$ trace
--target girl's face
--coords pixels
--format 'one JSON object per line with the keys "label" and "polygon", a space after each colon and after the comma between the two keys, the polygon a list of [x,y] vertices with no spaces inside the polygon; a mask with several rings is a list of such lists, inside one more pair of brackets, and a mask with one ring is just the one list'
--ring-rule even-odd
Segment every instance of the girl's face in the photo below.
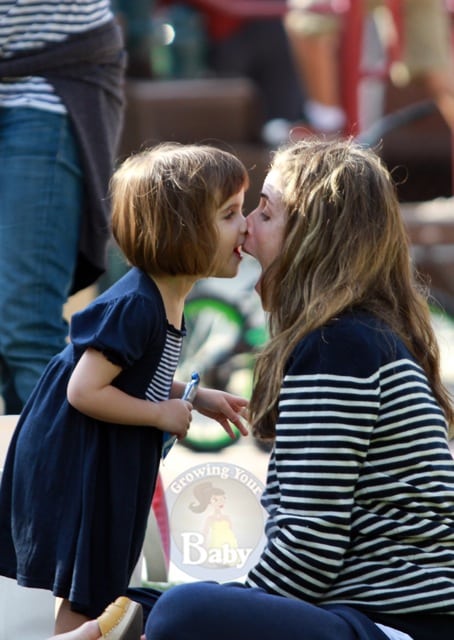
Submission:
{"label": "girl's face", "polygon": [[282,193],[279,173],[275,170],[271,170],[265,179],[257,208],[250,213],[247,218],[247,228],[248,234],[243,246],[244,251],[255,257],[264,271],[280,253],[283,242],[284,229],[287,218],[287,214],[282,199]]}
{"label": "girl's face", "polygon": [[219,236],[219,242],[216,263],[212,276],[219,277],[233,277],[237,274],[240,263],[242,259],[241,252],[241,245],[243,244],[247,230],[246,221],[243,215],[244,188],[236,194],[229,198],[220,208],[216,213],[216,224]]}

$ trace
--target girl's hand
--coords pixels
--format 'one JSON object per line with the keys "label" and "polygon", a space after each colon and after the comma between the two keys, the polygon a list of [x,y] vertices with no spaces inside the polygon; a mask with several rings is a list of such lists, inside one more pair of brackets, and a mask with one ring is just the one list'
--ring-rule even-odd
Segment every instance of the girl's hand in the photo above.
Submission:
{"label": "girl's hand", "polygon": [[248,401],[244,398],[221,391],[212,389],[203,388],[199,388],[193,403],[195,409],[202,414],[217,421],[224,429],[231,438],[235,440],[235,434],[230,424],[233,423],[238,429],[243,436],[248,435],[248,431],[243,421],[247,416],[247,411]]}
{"label": "girl's hand", "polygon": [[161,401],[155,404],[157,411],[157,419],[155,423],[156,427],[162,430],[177,436],[178,440],[183,439],[187,435],[192,419],[192,411],[193,405],[188,401],[180,399],[171,399],[169,400]]}

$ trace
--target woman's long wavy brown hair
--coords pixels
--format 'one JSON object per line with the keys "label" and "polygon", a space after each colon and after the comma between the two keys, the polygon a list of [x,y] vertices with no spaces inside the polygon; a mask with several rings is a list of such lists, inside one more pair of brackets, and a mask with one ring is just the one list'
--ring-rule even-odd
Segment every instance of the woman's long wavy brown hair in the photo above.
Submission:
{"label": "woman's long wavy brown hair", "polygon": [[439,350],[431,323],[426,290],[417,282],[410,258],[408,240],[401,216],[395,186],[390,174],[376,154],[349,140],[337,141],[305,140],[280,149],[275,153],[271,168],[277,170],[281,179],[283,203],[288,213],[282,251],[262,276],[261,293],[265,308],[269,311],[270,340],[257,359],[254,375],[254,388],[250,405],[251,422],[256,436],[263,439],[274,438],[277,415],[277,405],[285,364],[296,345],[303,337],[347,309],[358,308],[368,311],[388,324],[400,337],[426,373],[435,396],[444,411],[448,423],[452,428],[454,415],[449,394],[441,382]]}

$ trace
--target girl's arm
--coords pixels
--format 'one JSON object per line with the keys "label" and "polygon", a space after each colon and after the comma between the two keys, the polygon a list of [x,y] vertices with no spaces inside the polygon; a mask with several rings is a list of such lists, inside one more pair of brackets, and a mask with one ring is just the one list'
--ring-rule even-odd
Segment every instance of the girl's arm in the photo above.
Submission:
{"label": "girl's arm", "polygon": [[176,435],[180,438],[185,437],[191,418],[192,405],[188,402],[178,399],[172,399],[160,402],[154,402],[134,397],[112,385],[112,381],[118,376],[122,369],[108,360],[101,352],[89,348],[82,355],[71,376],[67,390],[67,397],[70,404],[80,412],[95,419],[113,423],[131,425],[152,426]]}
{"label": "girl's arm", "polygon": [[[244,398],[218,390],[199,387],[192,406],[200,413],[218,422],[232,439],[236,438],[230,423],[233,423],[244,436],[248,435],[248,431],[243,419],[247,419],[247,411],[248,401]],[[181,397],[185,388],[185,384],[178,381],[174,381],[171,393],[171,398]]]}

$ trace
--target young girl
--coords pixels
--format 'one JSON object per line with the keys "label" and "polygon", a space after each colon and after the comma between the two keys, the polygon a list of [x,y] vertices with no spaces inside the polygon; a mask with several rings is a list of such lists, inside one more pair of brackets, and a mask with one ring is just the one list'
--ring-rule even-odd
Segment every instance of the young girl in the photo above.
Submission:
{"label": "young girl", "polygon": [[190,425],[192,407],[217,421],[233,436],[229,420],[245,435],[239,412],[248,404],[237,396],[200,388],[193,404],[181,399],[185,381],[173,382],[184,333],[183,314],[184,299],[197,279],[207,276],[232,277],[237,273],[247,225],[241,211],[248,178],[244,165],[231,154],[208,146],[166,144],[131,157],[119,169],[112,179],[113,233],[133,269],[71,320],[71,344],[51,361],[23,411],[9,449],[1,484],[0,507],[0,574],[16,578],[20,585],[49,589],[62,600],[56,619],[55,633],[61,633],[99,615],[107,604],[125,591],[140,554],[160,460],[164,431],[183,439]]}
{"label": "young girl", "polygon": [[270,340],[258,358],[250,407],[251,422],[257,437],[274,440],[263,503],[268,512],[267,543],[256,566],[251,569],[245,584],[192,583],[171,589],[161,596],[148,618],[146,633],[148,640],[180,638],[187,640],[235,640],[294,638],[309,640],[428,640],[451,637],[454,624],[454,461],[448,445],[448,426],[453,424],[453,409],[440,379],[438,351],[425,298],[413,280],[407,240],[391,176],[375,154],[349,141],[324,142],[313,139],[277,151],[257,208],[247,217],[248,235],[243,248],[257,258],[263,270],[258,287],[270,320]]}

